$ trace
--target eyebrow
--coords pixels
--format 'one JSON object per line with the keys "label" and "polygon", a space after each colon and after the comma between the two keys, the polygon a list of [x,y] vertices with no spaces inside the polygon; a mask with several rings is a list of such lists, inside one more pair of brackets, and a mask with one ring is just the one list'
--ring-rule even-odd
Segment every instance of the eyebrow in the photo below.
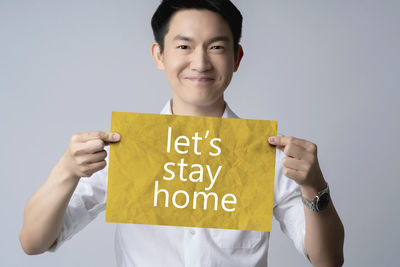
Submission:
{"label": "eyebrow", "polygon": [[[230,40],[230,38],[226,36],[218,36],[214,37],[209,40],[208,39],[208,43],[212,43],[220,41],[227,42],[231,41]],[[173,40],[176,41],[181,41],[194,42],[194,39],[192,38],[180,35],[176,35]]]}

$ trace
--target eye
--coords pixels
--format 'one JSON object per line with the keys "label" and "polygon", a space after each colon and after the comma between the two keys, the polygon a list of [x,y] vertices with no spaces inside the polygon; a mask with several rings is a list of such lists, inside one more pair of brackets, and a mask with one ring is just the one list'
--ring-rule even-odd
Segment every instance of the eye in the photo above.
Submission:
{"label": "eye", "polygon": [[183,50],[185,50],[189,48],[187,45],[180,45],[176,48],[179,48]]}
{"label": "eye", "polygon": [[223,46],[215,45],[216,46],[212,46],[211,49],[218,50],[224,49],[224,47]]}

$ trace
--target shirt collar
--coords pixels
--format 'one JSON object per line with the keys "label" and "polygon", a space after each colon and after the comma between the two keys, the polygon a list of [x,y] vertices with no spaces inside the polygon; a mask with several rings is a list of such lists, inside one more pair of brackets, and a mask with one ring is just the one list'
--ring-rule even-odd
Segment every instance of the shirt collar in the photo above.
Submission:
{"label": "shirt collar", "polygon": [[[222,118],[239,118],[230,108],[228,104],[225,101],[225,108],[224,112],[222,116]],[[164,107],[160,113],[161,114],[172,115],[171,104],[171,99],[169,99]]]}

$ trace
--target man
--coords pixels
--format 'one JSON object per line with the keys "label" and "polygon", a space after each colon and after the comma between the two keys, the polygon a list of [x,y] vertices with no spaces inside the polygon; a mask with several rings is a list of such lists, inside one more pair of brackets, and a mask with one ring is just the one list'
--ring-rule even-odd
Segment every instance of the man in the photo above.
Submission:
{"label": "man", "polygon": [[[172,90],[172,98],[163,109],[162,114],[226,117],[236,117],[224,100],[224,92],[231,80],[233,73],[238,70],[243,54],[243,49],[239,44],[241,33],[242,15],[229,0],[165,0],[159,6],[152,19],[152,25],[156,41],[150,49],[157,68],[165,71]],[[21,245],[27,254],[37,254],[56,249],[67,239],[80,230],[105,208],[107,176],[107,152],[104,147],[120,140],[118,133],[102,132],[86,132],[72,136],[69,146],[44,183],[26,204],[23,227],[20,234]],[[343,262],[343,248],[344,232],[342,224],[329,197],[329,191],[318,164],[316,145],[308,141],[292,137],[275,136],[268,139],[271,145],[277,146],[274,204],[274,214],[284,231],[293,241],[297,249],[307,257],[314,266],[340,266]],[[116,254],[118,266],[267,266],[267,259],[269,233],[265,232],[149,225],[117,224],[116,235]]]}

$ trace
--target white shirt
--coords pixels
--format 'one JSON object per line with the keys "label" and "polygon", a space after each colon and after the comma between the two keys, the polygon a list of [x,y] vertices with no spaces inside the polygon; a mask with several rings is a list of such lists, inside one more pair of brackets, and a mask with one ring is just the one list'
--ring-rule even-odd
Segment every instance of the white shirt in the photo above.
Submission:
{"label": "white shirt", "polygon": [[[266,232],[223,229],[166,226],[135,224],[116,224],[115,241],[115,253],[118,267],[124,267],[169,266],[173,267],[186,266],[194,267],[199,266],[227,266],[232,267],[247,266],[267,266],[267,258],[270,233]],[[60,235],[56,244],[48,251],[55,251],[67,240],[82,229],[100,213],[105,210],[108,170],[108,157],[107,160],[107,167],[100,171],[93,174],[91,178],[82,178],[79,183],[68,205],[64,219],[63,231]],[[274,199],[273,215],[279,222],[282,230],[294,243],[298,251],[306,257],[306,252],[304,243],[305,231],[305,218],[299,186],[292,180],[284,176],[282,162],[284,153],[277,148],[276,153]],[[236,114],[226,105],[222,118],[239,118]],[[171,100],[169,100],[160,114],[171,114]]]}

